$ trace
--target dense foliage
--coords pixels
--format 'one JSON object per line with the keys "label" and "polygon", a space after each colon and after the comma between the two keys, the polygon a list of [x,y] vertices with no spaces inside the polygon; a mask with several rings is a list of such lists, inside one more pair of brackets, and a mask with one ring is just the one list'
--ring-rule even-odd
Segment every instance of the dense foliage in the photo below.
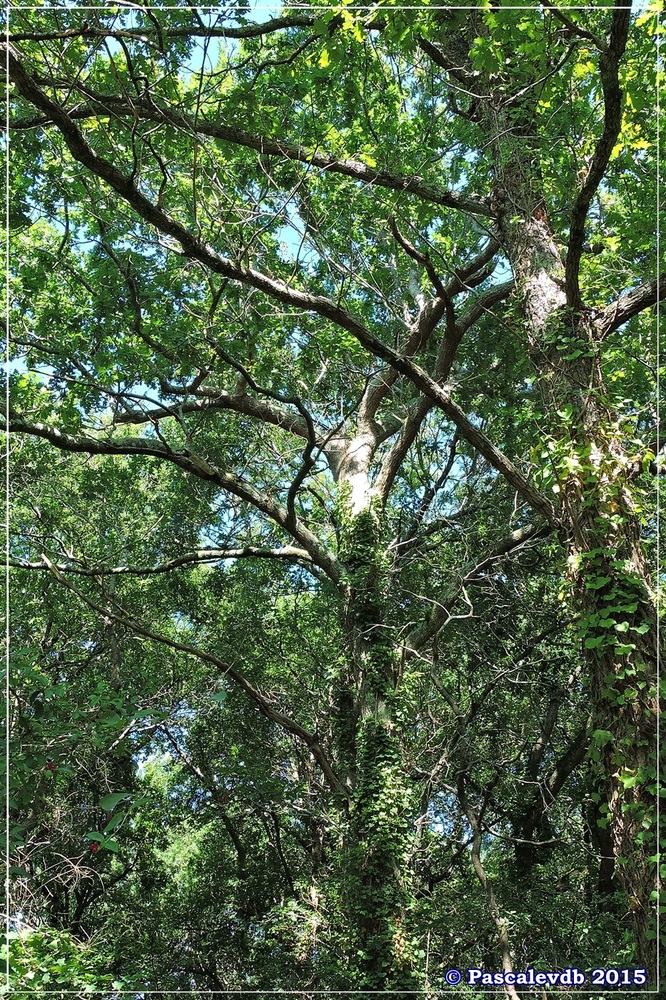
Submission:
{"label": "dense foliage", "polygon": [[13,996],[59,990],[140,996],[146,990],[431,991],[447,989],[446,970],[644,969],[622,986],[656,988],[657,841],[655,491],[660,447],[654,396],[659,267],[655,237],[658,7],[474,6],[303,4],[265,11],[238,3],[208,9],[166,0],[153,5],[58,4],[11,9],[3,52],[9,83],[9,439],[11,467],[10,877],[8,963]]}

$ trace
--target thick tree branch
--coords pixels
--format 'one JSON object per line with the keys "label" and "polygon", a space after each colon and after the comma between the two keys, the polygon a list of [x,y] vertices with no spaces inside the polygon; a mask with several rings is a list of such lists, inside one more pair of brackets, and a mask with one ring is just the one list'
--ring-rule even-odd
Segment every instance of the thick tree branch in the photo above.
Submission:
{"label": "thick tree branch", "polygon": [[496,560],[516,551],[529,541],[547,537],[553,531],[550,525],[537,526],[529,525],[510,532],[493,547],[486,557],[477,562],[473,567],[466,571],[462,579],[463,583],[472,583],[482,572],[493,564]]}
{"label": "thick tree branch", "polygon": [[579,731],[562,755],[560,756],[545,782],[545,787],[550,803],[554,800],[569,776],[573,771],[585,758],[590,741],[588,733],[588,725]]}
{"label": "thick tree branch", "polygon": [[357,321],[335,306],[326,300],[326,313],[351,333],[372,353],[385,360],[414,383],[424,394],[432,398],[457,427],[463,437],[479,451],[514,487],[521,496],[553,526],[557,525],[558,519],[552,505],[487,437],[452,399],[449,391],[413,362],[386,346]]}
{"label": "thick tree branch", "polygon": [[493,306],[506,299],[513,291],[515,287],[515,279],[510,279],[504,282],[494,285],[473,298],[459,316],[457,323],[461,334],[475,324],[480,318],[491,310]]}
{"label": "thick tree branch", "polygon": [[604,125],[602,135],[597,143],[587,175],[577,196],[572,212],[565,270],[565,289],[568,306],[577,311],[582,306],[579,282],[579,270],[585,235],[585,225],[591,201],[603,178],[621,128],[623,95],[619,85],[619,64],[625,50],[630,22],[631,0],[616,0],[609,41],[602,50],[599,61],[599,68],[604,100]]}
{"label": "thick tree branch", "polygon": [[597,49],[601,52],[605,51],[607,47],[606,42],[591,32],[581,27],[567,14],[548,1],[544,0],[543,7],[550,11],[561,23],[565,25],[570,33],[585,40],[591,41]]}
{"label": "thick tree branch", "polygon": [[[419,176],[394,173],[372,167],[352,157],[341,158],[283,140],[257,134],[220,122],[209,122],[199,117],[194,118],[181,111],[164,108],[138,97],[129,102],[117,96],[96,94],[87,106],[75,108],[66,113],[71,121],[103,116],[126,116],[134,121],[138,115],[143,119],[171,125],[194,135],[198,134],[255,150],[263,155],[271,155],[305,164],[330,173],[342,175],[363,183],[399,192],[408,192],[427,202],[490,218],[495,217],[489,200],[480,196],[435,188]],[[53,123],[60,127],[53,115],[47,112],[44,118],[11,121],[10,130],[29,129]]]}
{"label": "thick tree branch", "polygon": [[382,463],[380,471],[374,483],[373,490],[383,503],[385,502],[408,451],[414,441],[423,422],[433,405],[431,399],[427,397],[421,397],[415,402],[403,424],[400,434]]}
{"label": "thick tree branch", "polygon": [[[444,381],[448,376],[464,332],[485,313],[492,304],[506,297],[513,287],[513,281],[498,286],[479,298],[474,306],[465,310],[458,322],[451,297],[462,290],[465,277],[472,277],[477,270],[476,261],[472,266],[457,273],[452,281],[445,287],[438,281],[438,297],[421,313],[413,336],[407,344],[410,348],[415,335],[420,348],[422,338],[426,342],[442,316],[446,314],[446,326],[438,354],[435,371],[438,382]],[[385,459],[375,483],[375,491],[382,500],[386,500],[405,457],[433,404],[426,396],[415,403],[403,424],[400,434]],[[394,236],[407,252],[418,261],[423,257],[401,237],[394,224]],[[392,377],[384,375],[382,384],[378,388],[386,393],[397,376],[394,368]],[[476,259],[482,268],[486,267],[494,254],[488,256],[489,247]],[[435,275],[430,273],[432,266],[428,260],[430,269],[428,273],[434,285]]]}
{"label": "thick tree branch", "polygon": [[341,578],[341,569],[336,558],[310,530],[297,520],[290,519],[288,511],[274,500],[237,476],[223,471],[206,460],[186,450],[174,450],[162,441],[139,438],[107,439],[67,434],[55,427],[38,422],[33,424],[11,413],[5,431],[25,433],[47,440],[60,450],[81,453],[107,455],[140,455],[157,458],[171,462],[191,474],[210,482],[250,504],[276,522],[307,550],[313,561],[337,584]]}
{"label": "thick tree branch", "polygon": [[[587,726],[584,726],[574,737],[570,744],[557,760],[548,777],[538,784],[538,788],[531,804],[525,811],[514,819],[514,828],[529,840],[538,828],[542,819],[569,777],[582,762],[586,756],[590,740]],[[532,779],[536,782],[536,773]]]}
{"label": "thick tree branch", "polygon": [[452,296],[461,291],[465,291],[474,287],[491,274],[495,267],[494,258],[501,248],[501,243],[492,236],[485,247],[475,257],[462,267],[456,269],[454,273],[454,283],[447,286],[448,295]]}
{"label": "thick tree branch", "polygon": [[522,498],[553,525],[557,525],[557,517],[550,501],[537,490],[503,453],[499,451],[479,428],[475,426],[465,413],[452,399],[449,391],[439,385],[419,367],[379,344],[374,337],[367,337],[364,332],[363,338],[359,335],[358,340],[372,351],[388,360],[400,371],[413,381],[424,394],[430,396],[456,426],[463,437],[485,457],[494,468],[504,476],[514,487]]}
{"label": "thick tree branch", "polygon": [[447,54],[442,48],[436,45],[431,41],[420,34],[417,39],[417,43],[419,47],[432,61],[436,65],[443,69],[452,77],[467,86],[473,85],[473,77],[465,68],[456,64]]}
{"label": "thick tree branch", "polygon": [[[446,294],[428,302],[420,312],[400,353],[403,357],[411,358],[418,354],[428,343],[442,316],[447,313],[450,320],[446,327],[455,326],[455,315],[451,301]],[[379,407],[397,381],[400,374],[395,367],[390,366],[380,369],[370,380],[364,393],[359,410],[359,422],[368,426],[376,417]]]}
{"label": "thick tree branch", "polygon": [[[154,423],[159,420],[169,417],[178,417],[190,413],[200,414],[220,410],[231,410],[260,420],[289,431],[299,437],[308,438],[309,433],[307,423],[303,418],[262,400],[243,394],[229,393],[223,390],[202,387],[195,391],[198,396],[203,394],[204,398],[173,404],[166,404],[148,409],[137,409],[114,416],[112,425]],[[191,391],[183,388],[183,393]]]}
{"label": "thick tree branch", "polygon": [[557,688],[553,688],[550,696],[548,705],[539,734],[534,743],[530,752],[526,767],[527,779],[536,783],[538,776],[539,768],[553,732],[558,717],[562,694]]}
{"label": "thick tree branch", "polygon": [[[247,546],[238,548],[214,549],[202,549],[187,553],[181,556],[153,566],[118,566],[114,567],[56,564],[56,569],[63,574],[97,577],[124,575],[145,576],[166,573],[185,566],[213,563],[233,559],[253,558],[285,560],[300,563],[312,563],[311,556],[306,550],[290,546],[275,548]],[[43,571],[47,568],[43,562],[31,562],[19,559],[10,559],[8,564],[16,568]]]}
{"label": "thick tree branch", "polygon": [[[493,287],[474,299],[457,321],[451,297],[464,289],[463,282],[478,272],[478,267],[486,268],[496,252],[496,244],[491,243],[468,268],[457,272],[453,280],[444,287],[432,270],[432,265],[428,259],[428,274],[433,284],[437,281],[439,295],[423,309],[402,352],[404,356],[411,357],[425,345],[442,316],[446,314],[446,328],[437,359],[436,374],[438,381],[446,380],[453,363],[458,346],[464,333],[468,329],[495,304],[505,299],[515,287],[513,279]],[[403,461],[432,405],[432,400],[422,398],[415,403],[402,426],[399,437],[384,460],[373,491],[385,501]],[[367,388],[360,412],[365,417],[374,417],[378,406],[398,377],[397,369],[393,368],[378,372]],[[422,264],[427,256],[419,253],[399,234],[394,222],[392,228],[393,235],[407,253]]]}
{"label": "thick tree branch", "polygon": [[660,275],[658,277],[627,293],[605,308],[595,322],[602,338],[617,329],[631,318],[647,308],[657,305],[661,299],[661,287],[664,276]]}
{"label": "thick tree branch", "polygon": [[[395,239],[406,253],[424,267],[437,293],[436,297],[423,306],[411,327],[409,336],[401,351],[404,356],[411,358],[421,351],[429,341],[442,317],[446,314],[446,330],[435,373],[440,381],[446,378],[453,360],[462,332],[456,329],[456,316],[452,298],[465,289],[464,279],[473,275],[488,263],[488,248],[465,268],[460,271],[444,286],[428,255],[420,252],[399,233],[395,219],[389,217],[389,226]],[[380,370],[370,382],[365,392],[360,411],[361,418],[366,420],[374,418],[381,403],[397,380],[398,372],[393,368],[388,370]],[[403,430],[409,426],[414,432],[406,448],[411,444],[418,429],[409,417]],[[385,483],[379,492],[387,495],[390,484]],[[392,464],[397,460],[397,453],[393,452]],[[420,417],[420,423],[427,413],[426,409]]]}
{"label": "thick tree branch", "polygon": [[145,42],[146,38],[159,37],[163,39],[196,37],[201,38],[227,38],[236,40],[260,37],[291,28],[310,27],[314,24],[315,15],[301,14],[272,18],[264,22],[245,25],[238,28],[209,26],[203,24],[173,28],[160,28],[158,37],[157,30],[146,26],[138,30],[107,29],[87,24],[81,27],[49,32],[12,32],[9,40],[13,42],[26,41],[46,41],[65,40],[75,38],[106,38],[134,40]]}

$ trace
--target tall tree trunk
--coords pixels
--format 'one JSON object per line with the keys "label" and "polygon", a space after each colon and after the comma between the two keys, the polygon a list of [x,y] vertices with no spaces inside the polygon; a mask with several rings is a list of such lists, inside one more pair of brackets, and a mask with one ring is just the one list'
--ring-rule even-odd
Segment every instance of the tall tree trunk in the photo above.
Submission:
{"label": "tall tree trunk", "polygon": [[[421,986],[413,946],[408,929],[410,902],[411,797],[395,710],[399,694],[394,645],[385,589],[384,544],[381,508],[371,495],[368,478],[355,459],[352,473],[343,461],[341,472],[341,556],[348,576],[345,621],[349,653],[346,674],[339,679],[337,695],[338,751],[350,789],[349,819],[342,857],[341,888],[349,931],[348,947],[354,989],[391,990],[416,990]],[[352,442],[348,453],[356,452]]]}
{"label": "tall tree trunk", "polygon": [[563,286],[564,264],[551,229],[530,144],[530,129],[493,112],[485,123],[493,144],[500,231],[516,280],[526,346],[533,363],[550,433],[545,443],[561,501],[560,536],[566,554],[569,598],[579,620],[586,679],[595,715],[592,758],[601,766],[607,816],[620,878],[632,914],[639,962],[648,969],[651,983],[656,983],[656,952],[653,893],[658,872],[652,858],[657,851],[653,818],[656,812],[656,760],[654,751],[658,710],[656,690],[656,609],[646,561],[641,548],[639,512],[634,501],[634,479],[641,467],[630,453],[608,399],[601,370],[600,351],[604,333],[592,309],[567,307]]}
{"label": "tall tree trunk", "polygon": [[[476,70],[469,55],[476,40],[489,34],[482,13],[471,13],[463,31],[450,29],[450,11],[439,14],[443,34],[437,44],[421,39],[422,49],[469,92],[478,95],[473,108],[485,137],[493,178],[493,202],[501,243],[514,273],[517,300],[521,305],[520,332],[532,362],[548,425],[547,451],[560,501],[560,536],[566,557],[569,601],[579,620],[586,681],[594,713],[592,759],[596,761],[605,799],[600,808],[606,814],[618,873],[632,916],[639,961],[648,971],[649,983],[656,984],[655,906],[652,897],[658,884],[656,829],[656,732],[658,713],[655,599],[640,541],[640,518],[634,499],[634,479],[640,469],[609,402],[599,360],[604,336],[603,315],[582,304],[578,278],[578,266],[589,203],[604,175],[622,120],[622,96],[618,75],[629,29],[629,5],[619,2],[611,15],[608,36],[599,46],[599,74],[604,96],[604,127],[583,186],[574,199],[571,220],[568,271],[548,218],[548,208],[539,166],[544,147],[537,134],[537,89],[529,84],[512,93],[512,80]],[[515,54],[504,51],[507,65]]]}

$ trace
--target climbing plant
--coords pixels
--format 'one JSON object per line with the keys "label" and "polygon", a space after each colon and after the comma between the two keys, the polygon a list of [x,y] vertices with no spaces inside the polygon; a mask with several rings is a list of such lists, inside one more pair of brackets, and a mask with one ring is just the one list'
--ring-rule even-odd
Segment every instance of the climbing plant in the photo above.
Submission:
{"label": "climbing plant", "polygon": [[14,662],[9,679],[11,871],[9,972],[20,989],[133,990],[439,991],[449,969],[637,969],[630,985],[656,987],[658,846],[656,487],[662,464],[654,385],[660,274],[655,235],[659,5],[471,5],[298,3],[278,9],[245,4],[199,8],[168,0],[148,7],[64,3],[9,9],[3,49],[9,96],[8,438],[13,488],[9,552]]}

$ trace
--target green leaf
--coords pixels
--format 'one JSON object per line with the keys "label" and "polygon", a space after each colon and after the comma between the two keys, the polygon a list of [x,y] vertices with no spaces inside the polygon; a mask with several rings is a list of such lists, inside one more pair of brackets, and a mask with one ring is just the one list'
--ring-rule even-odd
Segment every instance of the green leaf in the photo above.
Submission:
{"label": "green leaf", "polygon": [[592,732],[591,737],[595,744],[599,746],[604,746],[613,741],[614,737],[610,731],[601,729],[597,729]]}
{"label": "green leaf", "polygon": [[104,797],[100,802],[100,807],[105,810],[111,811],[122,801],[131,797],[131,792],[115,792],[117,793],[112,793]]}
{"label": "green leaf", "polygon": [[104,833],[107,834],[114,830],[121,824],[128,814],[124,812],[120,812],[113,816],[109,822],[104,828]]}
{"label": "green leaf", "polygon": [[631,788],[635,786],[640,780],[638,776],[634,775],[629,775],[625,776],[621,775],[620,779],[624,788]]}

